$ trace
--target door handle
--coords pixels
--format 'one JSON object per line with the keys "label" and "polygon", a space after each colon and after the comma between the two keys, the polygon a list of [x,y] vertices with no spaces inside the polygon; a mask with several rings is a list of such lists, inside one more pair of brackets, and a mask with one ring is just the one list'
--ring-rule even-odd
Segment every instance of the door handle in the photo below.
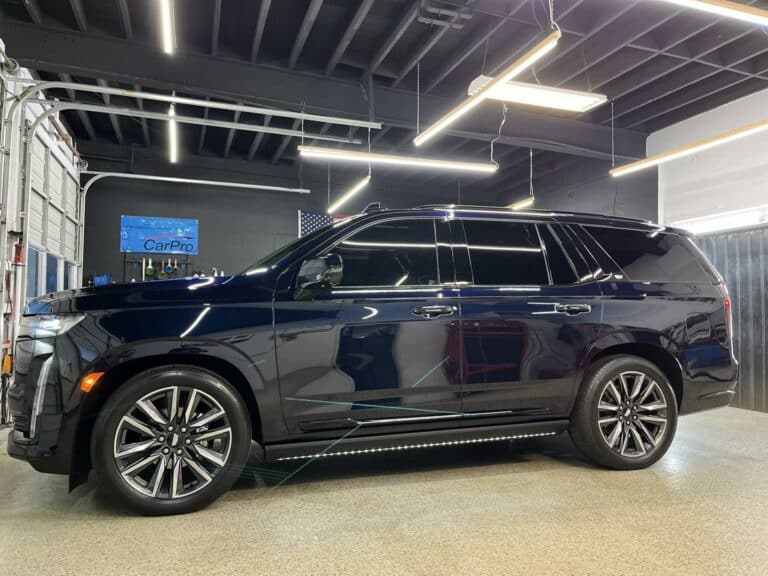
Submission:
{"label": "door handle", "polygon": [[430,319],[445,315],[453,315],[456,309],[454,306],[446,305],[433,305],[429,306],[416,307],[412,309],[412,314]]}
{"label": "door handle", "polygon": [[570,316],[591,312],[591,306],[587,304],[559,304],[554,307],[556,312],[565,314]]}

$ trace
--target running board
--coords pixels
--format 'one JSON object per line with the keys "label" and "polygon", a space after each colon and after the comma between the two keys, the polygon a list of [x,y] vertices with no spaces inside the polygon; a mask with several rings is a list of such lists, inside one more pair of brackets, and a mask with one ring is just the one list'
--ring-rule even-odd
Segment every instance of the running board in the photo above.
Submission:
{"label": "running board", "polygon": [[546,422],[502,425],[382,435],[354,436],[356,429],[346,437],[317,441],[269,445],[265,447],[265,460],[269,462],[321,458],[383,452],[394,452],[414,449],[505,441],[536,437],[553,436],[564,431],[569,423],[566,419]]}

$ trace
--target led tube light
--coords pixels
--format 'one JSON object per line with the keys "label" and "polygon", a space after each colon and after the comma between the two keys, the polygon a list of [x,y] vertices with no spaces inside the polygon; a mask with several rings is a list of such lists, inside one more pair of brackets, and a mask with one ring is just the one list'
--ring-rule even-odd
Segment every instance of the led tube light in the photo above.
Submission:
{"label": "led tube light", "polygon": [[159,0],[159,4],[161,28],[163,51],[167,54],[173,54],[175,46],[174,37],[173,11],[172,0]]}
{"label": "led tube light", "polygon": [[171,118],[168,122],[168,132],[169,154],[169,162],[174,163],[178,162],[178,132],[177,123],[173,118],[175,115],[175,105],[171,104],[168,114]]}
{"label": "led tube light", "polygon": [[507,207],[513,210],[517,210],[529,207],[534,204],[534,197],[530,197],[526,198],[517,202],[509,204]]}
{"label": "led tube light", "polygon": [[763,120],[724,133],[710,138],[698,141],[694,143],[615,168],[609,171],[611,175],[617,177],[633,173],[648,168],[659,165],[709,149],[764,131],[768,130],[768,120]]}
{"label": "led tube light", "polygon": [[664,1],[681,6],[706,12],[720,16],[760,25],[761,26],[768,26],[768,10],[758,8],[739,3],[726,0],[665,0]]}
{"label": "led tube light", "polygon": [[367,175],[354,185],[328,208],[327,213],[331,214],[359,192],[366,186],[368,185],[371,179],[371,175]]}
{"label": "led tube light", "polygon": [[[602,94],[558,88],[529,83],[511,81],[504,84],[498,85],[488,94],[487,98],[532,106],[556,109],[581,113],[585,112],[606,102],[608,97]],[[472,95],[476,93],[485,85],[492,81],[492,77],[480,75],[469,85],[468,94]]]}
{"label": "led tube light", "polygon": [[465,162],[430,158],[389,155],[348,150],[300,145],[298,149],[302,157],[355,162],[369,164],[380,164],[463,171],[486,173],[492,173],[498,171],[498,165],[491,163]]}
{"label": "led tube light", "polygon": [[559,30],[555,30],[533,48],[506,68],[492,81],[485,85],[474,94],[455,107],[436,122],[414,138],[414,144],[418,147],[431,139],[450,125],[473,109],[486,99],[493,90],[498,86],[505,84],[535,63],[555,48],[562,34]]}

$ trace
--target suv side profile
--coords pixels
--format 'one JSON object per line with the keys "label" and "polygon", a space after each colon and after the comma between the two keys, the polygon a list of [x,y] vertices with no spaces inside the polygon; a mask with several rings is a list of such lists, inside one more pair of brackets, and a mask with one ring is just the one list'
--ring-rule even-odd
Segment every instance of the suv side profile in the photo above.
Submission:
{"label": "suv side profile", "polygon": [[377,210],[341,221],[294,241],[237,276],[105,286],[47,295],[31,302],[24,317],[15,353],[15,378],[9,395],[14,422],[8,452],[44,472],[69,474],[71,487],[83,481],[92,467],[104,489],[144,514],[173,514],[202,508],[232,486],[253,450],[264,462],[287,461],[300,465],[308,459],[554,435],[567,430],[584,456],[605,467],[623,470],[647,467],[660,459],[673,441],[678,415],[730,404],[739,370],[732,351],[730,301],[722,280],[684,232],[636,220],[588,215],[462,206],[429,206],[407,210]]}

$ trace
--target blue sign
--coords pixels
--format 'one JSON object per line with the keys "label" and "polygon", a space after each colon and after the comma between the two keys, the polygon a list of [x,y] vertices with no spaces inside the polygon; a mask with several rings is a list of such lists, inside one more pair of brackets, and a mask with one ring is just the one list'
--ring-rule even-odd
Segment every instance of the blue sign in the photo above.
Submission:
{"label": "blue sign", "polygon": [[164,218],[121,215],[121,252],[129,252],[184,255],[198,255],[198,220],[188,219]]}

